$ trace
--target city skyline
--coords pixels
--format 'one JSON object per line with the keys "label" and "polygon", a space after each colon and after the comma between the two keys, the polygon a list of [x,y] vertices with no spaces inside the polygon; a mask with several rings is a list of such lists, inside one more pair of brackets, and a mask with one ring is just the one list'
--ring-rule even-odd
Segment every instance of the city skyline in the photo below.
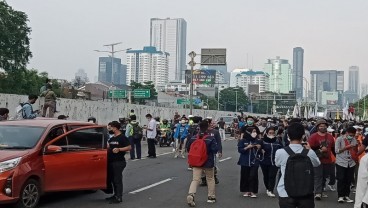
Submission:
{"label": "city skyline", "polygon": [[[290,0],[281,0],[277,2],[263,2],[239,1],[235,0],[230,4],[226,3],[212,4],[210,10],[206,9],[211,1],[206,0],[202,1],[174,2],[162,0],[124,3],[119,1],[113,1],[109,4],[102,2],[92,2],[82,1],[45,2],[40,0],[26,1],[7,0],[11,6],[28,14],[32,30],[31,37],[31,48],[33,56],[28,67],[49,72],[50,76],[67,79],[72,79],[76,68],[88,69],[87,73],[92,77],[96,77],[98,54],[92,51],[107,43],[121,40],[124,44],[118,49],[133,48],[139,48],[149,44],[150,19],[154,17],[167,18],[183,18],[188,22],[187,53],[193,50],[199,53],[201,48],[210,47],[228,48],[228,69],[247,68],[262,69],[266,58],[279,56],[292,61],[292,48],[299,46],[305,50],[304,67],[304,74],[310,82],[309,73],[312,69],[333,69],[344,70],[347,74],[349,66],[358,65],[361,70],[361,76],[368,76],[368,63],[364,62],[368,54],[365,49],[368,42],[366,38],[368,34],[368,23],[365,19],[365,11],[368,6],[368,1],[359,0],[352,4],[342,0],[327,0],[322,2],[306,1],[297,2]],[[111,33],[99,29],[95,25],[114,28]],[[57,57],[65,57],[69,62],[59,62]],[[124,59],[125,54],[120,54],[116,57]],[[135,18],[129,18],[136,13],[140,14]],[[87,15],[93,12],[100,15]],[[145,13],[141,13],[143,4]],[[163,4],[169,10],[162,9]],[[221,11],[225,15],[216,15]],[[99,9],[108,6],[106,10]],[[123,27],[116,27],[117,23]],[[273,34],[269,31],[278,31]],[[52,49],[53,53],[48,53]]]}

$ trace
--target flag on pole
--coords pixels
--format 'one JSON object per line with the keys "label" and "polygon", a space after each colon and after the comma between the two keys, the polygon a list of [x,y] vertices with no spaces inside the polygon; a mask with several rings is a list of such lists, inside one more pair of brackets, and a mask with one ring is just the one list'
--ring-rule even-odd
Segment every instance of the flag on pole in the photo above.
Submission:
{"label": "flag on pole", "polygon": [[305,106],[304,111],[304,118],[308,119],[308,108],[309,107]]}
{"label": "flag on pole", "polygon": [[328,112],[327,108],[326,107],[324,114],[324,118],[327,119],[328,117],[327,118],[328,114],[327,116]]}
{"label": "flag on pole", "polygon": [[293,111],[292,116],[294,117],[292,118],[297,118],[298,116],[298,109],[297,105],[295,105]]}

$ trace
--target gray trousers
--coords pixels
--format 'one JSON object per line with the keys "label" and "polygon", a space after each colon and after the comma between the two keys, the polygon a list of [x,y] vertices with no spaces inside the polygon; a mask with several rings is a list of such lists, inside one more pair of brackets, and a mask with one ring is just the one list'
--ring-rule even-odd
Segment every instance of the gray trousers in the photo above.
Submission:
{"label": "gray trousers", "polygon": [[326,180],[329,176],[331,172],[335,166],[335,164],[322,164],[319,166],[314,168],[314,190],[315,194],[322,194],[324,186],[325,186]]}

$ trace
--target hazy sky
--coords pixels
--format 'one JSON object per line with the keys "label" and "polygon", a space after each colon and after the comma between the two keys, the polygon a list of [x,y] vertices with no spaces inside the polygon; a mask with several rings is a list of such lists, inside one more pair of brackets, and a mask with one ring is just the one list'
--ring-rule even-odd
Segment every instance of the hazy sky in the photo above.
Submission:
{"label": "hazy sky", "polygon": [[[319,69],[332,69],[345,70],[345,86],[347,79],[347,71],[349,66],[356,65],[360,67],[361,83],[368,83],[363,77],[368,77],[368,0],[344,0],[218,0],[101,0],[10,0],[6,1],[16,9],[26,12],[29,17],[32,30],[31,39],[31,49],[34,54],[29,66],[49,73],[51,77],[71,79],[79,68],[84,68],[92,82],[98,71],[98,56],[105,55],[92,51],[96,49],[104,49],[102,45],[115,42],[123,42],[119,49],[131,48],[140,49],[149,44],[150,17],[165,18],[184,18],[187,22],[187,52],[194,50],[200,53],[200,48],[207,47],[227,47],[228,57],[227,61],[229,70],[239,67],[247,67],[247,52],[249,56],[249,67],[252,66],[252,56],[254,69],[262,69],[266,59],[278,56],[289,60],[292,65],[292,49],[297,46],[304,47],[305,53],[304,76],[309,77],[309,71]],[[125,54],[121,53],[117,56],[122,58],[125,64]]]}

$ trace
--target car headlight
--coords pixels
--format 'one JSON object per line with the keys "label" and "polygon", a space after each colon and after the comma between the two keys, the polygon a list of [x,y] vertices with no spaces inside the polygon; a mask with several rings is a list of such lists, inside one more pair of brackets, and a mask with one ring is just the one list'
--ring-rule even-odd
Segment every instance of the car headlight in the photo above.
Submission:
{"label": "car headlight", "polygon": [[9,170],[14,169],[19,163],[21,159],[21,157],[19,157],[17,158],[1,162],[0,163],[0,173],[2,173]]}

